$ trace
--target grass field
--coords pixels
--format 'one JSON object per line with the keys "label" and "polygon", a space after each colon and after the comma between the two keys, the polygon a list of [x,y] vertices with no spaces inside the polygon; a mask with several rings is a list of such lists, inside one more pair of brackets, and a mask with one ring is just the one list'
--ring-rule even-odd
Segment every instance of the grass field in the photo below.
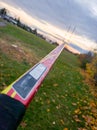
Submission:
{"label": "grass field", "polygon": [[[80,72],[78,57],[64,50],[54,65],[52,69],[42,84],[41,87],[28,108],[25,115],[23,120],[18,128],[18,130],[97,130],[97,101],[95,97],[90,89],[90,87],[84,83],[84,79]],[[11,83],[27,70],[31,67],[46,55],[53,49],[56,47],[47,43],[43,40],[39,38],[38,38],[34,35],[27,32],[15,26],[8,24],[7,23],[5,27],[0,27],[0,91],[1,91],[7,86]]]}

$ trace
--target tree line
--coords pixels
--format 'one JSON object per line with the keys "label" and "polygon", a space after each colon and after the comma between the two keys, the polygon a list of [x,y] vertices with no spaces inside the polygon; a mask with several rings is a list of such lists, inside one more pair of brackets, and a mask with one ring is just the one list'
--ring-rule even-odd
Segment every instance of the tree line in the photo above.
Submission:
{"label": "tree line", "polygon": [[0,16],[5,20],[15,25],[16,25],[21,28],[31,33],[32,33],[41,38],[52,44],[57,45],[59,44],[57,42],[53,42],[53,41],[48,39],[42,34],[38,33],[37,28],[32,29],[32,28],[25,24],[21,22],[20,18],[14,18],[10,16],[7,14],[8,12],[6,8],[2,8],[1,10],[0,8]]}
{"label": "tree line", "polygon": [[[1,9],[0,10],[0,16],[5,20],[18,26],[23,29],[36,35],[38,35],[37,31],[36,27],[35,29],[33,29],[27,25],[21,22],[20,19],[21,18],[14,18],[8,15],[7,13],[7,9],[3,8]],[[39,35],[41,38],[45,38],[41,35]]]}

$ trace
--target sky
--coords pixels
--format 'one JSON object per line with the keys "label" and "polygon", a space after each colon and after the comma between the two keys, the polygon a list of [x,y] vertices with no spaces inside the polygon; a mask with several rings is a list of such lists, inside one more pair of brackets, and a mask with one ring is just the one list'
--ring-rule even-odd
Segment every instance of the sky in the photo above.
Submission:
{"label": "sky", "polygon": [[63,41],[67,41],[68,43],[72,43],[79,46],[80,47],[87,50],[92,50],[97,47],[97,0],[83,0],[85,1],[79,0],[20,0],[0,0],[0,6],[1,8],[4,7],[8,9],[8,10],[11,14],[12,15],[18,18],[19,17],[21,21],[22,21],[28,24],[32,27],[34,27],[41,31],[42,33],[53,40],[58,41],[56,42],[62,43]]}

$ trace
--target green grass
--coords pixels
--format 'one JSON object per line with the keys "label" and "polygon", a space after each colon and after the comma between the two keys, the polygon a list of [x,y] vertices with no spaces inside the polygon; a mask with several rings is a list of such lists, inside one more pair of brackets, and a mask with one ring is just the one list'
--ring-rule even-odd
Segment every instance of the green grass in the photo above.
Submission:
{"label": "green grass", "polygon": [[[3,28],[0,28],[0,37],[2,37],[7,40],[10,40],[13,44],[13,41],[17,41],[18,39],[18,42],[22,42],[23,46],[27,47],[28,48],[32,49],[32,52],[33,50],[35,54],[41,57],[45,56],[45,54],[46,54],[53,48],[50,48],[48,44],[46,45],[44,40],[41,39],[36,37],[36,36],[23,30],[22,29],[15,26],[15,27],[12,25],[8,24],[7,27]],[[39,47],[36,47],[37,46]]]}
{"label": "green grass", "polygon": [[[63,51],[56,62],[46,78],[43,82],[41,86],[41,87],[28,108],[22,122],[18,128],[18,130],[93,130],[97,130],[92,128],[97,128],[97,124],[95,123],[97,119],[96,106],[97,101],[95,101],[95,98],[90,91],[89,86],[86,85],[83,81],[84,79],[80,73],[80,70],[77,57],[66,51]],[[8,24],[6,27],[0,28],[0,39],[5,41],[7,45],[8,44],[18,44],[22,46],[22,48],[31,53],[32,57],[35,61],[33,64],[31,64],[25,61],[26,62],[21,62],[11,57],[10,56],[5,54],[1,48],[0,50],[0,86],[1,86],[0,90],[1,90],[6,86],[7,86],[15,80],[19,76],[41,59],[43,57],[49,53],[55,46],[51,45],[47,43],[43,40],[39,38],[36,37],[36,36],[24,31],[21,29],[12,25]]]}

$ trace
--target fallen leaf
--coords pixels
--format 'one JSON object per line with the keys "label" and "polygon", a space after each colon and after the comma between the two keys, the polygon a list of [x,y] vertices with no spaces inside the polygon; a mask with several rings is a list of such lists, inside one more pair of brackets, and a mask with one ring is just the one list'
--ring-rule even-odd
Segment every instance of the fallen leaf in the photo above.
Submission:
{"label": "fallen leaf", "polygon": [[52,85],[55,87],[57,87],[59,85],[56,83]]}
{"label": "fallen leaf", "polygon": [[64,125],[64,121],[61,119],[60,121],[62,125]]}
{"label": "fallen leaf", "polygon": [[78,128],[78,130],[86,130],[88,129],[82,128]]}
{"label": "fallen leaf", "polygon": [[56,124],[54,120],[52,124],[55,125]]}
{"label": "fallen leaf", "polygon": [[90,127],[93,129],[91,130],[97,130],[97,127],[95,126]]}
{"label": "fallen leaf", "polygon": [[47,112],[50,112],[50,109],[47,109]]}
{"label": "fallen leaf", "polygon": [[76,115],[73,117],[76,122],[81,122],[81,121],[78,117],[78,115]]}
{"label": "fallen leaf", "polygon": [[74,106],[78,105],[76,103],[72,103],[73,107]]}
{"label": "fallen leaf", "polygon": [[95,122],[94,118],[92,116],[86,115],[84,118],[86,122],[86,124],[91,125],[93,125]]}
{"label": "fallen leaf", "polygon": [[63,130],[68,130],[68,128],[64,128]]}
{"label": "fallen leaf", "polygon": [[28,125],[27,124],[24,120],[23,122],[20,123],[22,124],[20,124],[22,128],[24,128]]}
{"label": "fallen leaf", "polygon": [[90,102],[90,107],[96,107],[96,106],[95,102],[91,101],[93,102]]}
{"label": "fallen leaf", "polygon": [[80,114],[81,112],[79,108],[74,111],[76,115],[77,114]]}

